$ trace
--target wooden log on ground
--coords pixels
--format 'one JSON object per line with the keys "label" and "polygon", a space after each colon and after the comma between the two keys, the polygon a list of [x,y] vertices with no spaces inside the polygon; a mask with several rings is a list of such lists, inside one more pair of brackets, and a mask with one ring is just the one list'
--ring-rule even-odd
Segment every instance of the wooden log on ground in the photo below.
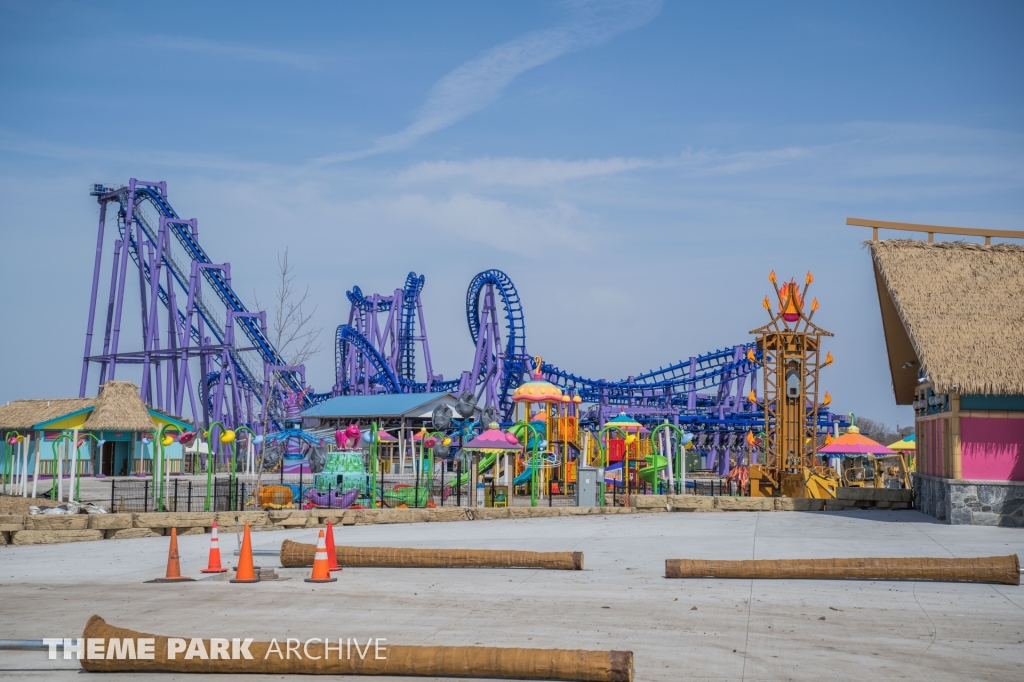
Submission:
{"label": "wooden log on ground", "polygon": [[[186,647],[198,649],[191,638],[173,638],[138,632],[110,625],[97,615],[92,615],[82,635],[87,641],[102,640],[102,647],[96,646],[96,652],[122,651],[127,639],[132,641],[134,654],[139,654],[137,645],[141,639],[152,639],[152,658],[81,658],[82,668],[90,672],[170,672],[200,674],[235,673],[292,675],[305,674],[413,676],[518,679],[575,680],[590,682],[633,682],[633,653],[626,651],[602,651],[487,647],[477,646],[408,646],[385,644],[378,649],[366,644],[360,657],[358,648],[331,645],[329,649],[319,640],[307,642],[302,656],[287,656],[286,641],[270,642],[252,642],[246,648],[248,659],[238,650],[237,657],[230,639],[233,633],[225,633],[221,651],[225,652],[224,659],[208,655],[213,649],[212,640],[201,640],[206,659],[188,655]],[[174,658],[169,654],[169,640],[176,640]],[[116,638],[118,648],[112,647],[111,640]]]}
{"label": "wooden log on ground", "polygon": [[[543,552],[500,550],[436,549],[415,549],[409,548],[336,546],[336,555],[339,566],[347,567],[452,568],[534,568],[554,570],[583,570],[583,552]],[[281,546],[280,559],[283,567],[311,566],[315,555],[315,545],[284,540]]]}
{"label": "wooden log on ground", "polygon": [[1005,556],[966,558],[858,558],[771,560],[742,560],[738,561],[718,560],[666,559],[665,578],[799,579],[855,579],[963,581],[1020,585],[1020,565],[1018,555]]}

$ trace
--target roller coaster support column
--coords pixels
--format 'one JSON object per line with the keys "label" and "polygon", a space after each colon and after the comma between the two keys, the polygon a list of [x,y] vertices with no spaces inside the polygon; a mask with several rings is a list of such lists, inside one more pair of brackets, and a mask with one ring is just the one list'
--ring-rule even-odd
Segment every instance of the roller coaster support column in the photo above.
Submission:
{"label": "roller coaster support column", "polygon": [[115,200],[112,196],[102,195],[96,199],[100,205],[100,213],[92,283],[83,360],[83,365],[79,397],[84,399],[88,381],[89,359],[92,349],[92,341],[101,264],[105,225],[107,202]]}

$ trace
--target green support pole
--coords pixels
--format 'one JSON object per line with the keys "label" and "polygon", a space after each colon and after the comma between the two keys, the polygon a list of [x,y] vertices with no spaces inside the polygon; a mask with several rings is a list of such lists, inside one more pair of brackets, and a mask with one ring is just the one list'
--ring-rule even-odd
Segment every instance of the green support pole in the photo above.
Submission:
{"label": "green support pole", "polygon": [[[80,498],[80,486],[81,478],[76,469],[75,474],[75,488],[74,499],[79,502]],[[92,438],[98,447],[99,445],[99,438],[91,433],[80,433],[80,436],[83,446],[87,438]],[[75,449],[75,455],[74,466],[77,468],[78,461],[80,460],[79,453],[80,445],[76,444]]]}
{"label": "green support pole", "polygon": [[[609,431],[614,430],[622,434],[624,439],[629,436],[622,428],[614,425],[607,425],[599,431],[598,438],[598,444],[601,455],[602,466],[605,470],[608,465],[608,451],[605,437]],[[605,489],[606,484],[603,479],[600,484],[601,486],[600,506],[604,506],[606,490]],[[626,481],[625,477],[628,476],[628,461],[624,454],[623,467],[623,475],[624,491]]]}
{"label": "green support pole", "polygon": [[378,427],[376,422],[372,422],[370,427],[371,439],[369,451],[372,469],[371,480],[370,503],[372,509],[377,509],[376,497],[377,469],[379,465],[378,456]]}
{"label": "green support pole", "polygon": [[[207,466],[207,483],[204,508],[204,511],[209,512],[211,504],[211,489],[213,484],[212,473],[212,468],[215,455],[213,443],[218,442],[216,447],[217,453],[219,455],[219,441],[215,441],[213,437],[213,430],[215,426],[220,426],[222,434],[227,430],[221,421],[217,421],[210,425],[206,433],[208,449]],[[283,469],[283,459],[281,465]]]}
{"label": "green support pole", "polygon": [[12,437],[17,438],[21,436],[20,432],[16,431],[7,431],[4,437],[5,449],[5,473],[3,479],[3,493],[6,494],[8,485],[13,479],[13,465],[14,447],[9,441]]}
{"label": "green support pole", "polygon": [[[432,499],[434,463],[434,449],[432,446],[429,450],[429,482],[427,486],[428,494],[428,499]],[[435,438],[436,443],[440,444],[446,435],[437,431],[429,433],[427,437]],[[443,491],[441,493],[443,497]]]}
{"label": "green support pole", "polygon": [[533,444],[532,453],[530,457],[531,475],[531,507],[537,507],[537,488],[539,483],[537,454],[538,456],[539,434],[536,428],[526,420],[522,420],[516,424],[511,428],[521,427],[526,429],[525,435],[524,450],[529,446],[531,433],[532,431],[533,439]]}
{"label": "green support pole", "polygon": [[[183,433],[177,425],[167,423],[159,428],[154,438],[154,459],[157,455],[157,448],[159,448],[159,487],[154,477],[154,485],[158,491],[158,511],[166,511],[165,490],[165,483],[167,459],[163,442],[167,430],[172,427],[179,436]],[[153,471],[156,472],[156,466]]]}
{"label": "green support pole", "polygon": [[[232,475],[231,486],[231,492],[233,504],[234,503],[236,472],[237,450],[238,434],[242,432],[248,432],[250,443],[257,434],[249,427],[243,425],[235,430],[235,438],[232,442],[233,448]],[[243,511],[244,509],[244,500],[243,502]]]}
{"label": "green support pole", "polygon": [[[652,432],[650,437],[652,444],[653,454],[657,455],[661,454],[658,445],[657,437],[661,431],[667,430],[670,432],[669,437],[671,439],[673,433],[677,435],[680,446],[681,456],[677,457],[675,462],[673,462],[674,474],[679,481],[680,477],[679,473],[680,469],[679,461],[683,461],[682,468],[685,471],[685,446],[682,445],[682,441],[685,434],[681,428],[672,424],[664,423],[657,426]],[[655,475],[655,494],[657,494],[657,478]],[[683,493],[686,493],[684,488]]]}
{"label": "green support pole", "polygon": [[62,432],[52,443],[53,452],[55,456],[54,460],[55,464],[55,472],[51,487],[51,501],[57,499],[56,495],[57,493],[57,476],[61,476],[62,481],[62,472],[57,469],[56,462],[56,455],[57,449],[60,443],[65,440],[72,441],[72,447],[74,447],[73,438],[65,432]]}

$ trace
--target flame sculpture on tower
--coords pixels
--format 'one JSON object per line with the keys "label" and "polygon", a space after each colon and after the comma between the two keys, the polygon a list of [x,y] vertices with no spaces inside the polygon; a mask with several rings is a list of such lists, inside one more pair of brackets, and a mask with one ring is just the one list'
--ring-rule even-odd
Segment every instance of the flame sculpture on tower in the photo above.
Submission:
{"label": "flame sculpture on tower", "polygon": [[821,361],[821,338],[834,335],[816,325],[811,321],[819,305],[814,298],[807,311],[805,307],[806,295],[814,276],[808,271],[802,290],[794,279],[779,285],[773,270],[768,277],[774,288],[778,302],[776,309],[767,295],[762,303],[771,317],[768,324],[753,331],[763,368],[763,403],[751,392],[750,400],[762,403],[765,417],[764,461],[750,466],[751,496],[769,496],[833,498],[838,484],[831,469],[816,465],[818,412],[832,402],[828,392],[819,402],[819,370],[832,362],[831,352]]}

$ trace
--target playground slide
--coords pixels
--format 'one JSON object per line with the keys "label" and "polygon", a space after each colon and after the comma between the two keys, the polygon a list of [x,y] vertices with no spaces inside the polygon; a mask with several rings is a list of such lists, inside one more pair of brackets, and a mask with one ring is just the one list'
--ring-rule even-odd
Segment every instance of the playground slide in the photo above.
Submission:
{"label": "playground slide", "polygon": [[668,467],[667,466],[668,462],[666,457],[659,455],[649,455],[644,458],[648,465],[639,469],[639,475],[642,480],[654,486],[658,472]]}
{"label": "playground slide", "polygon": [[532,476],[532,466],[527,466],[524,471],[514,478],[513,483],[515,485],[522,485],[530,481]]}
{"label": "playground slide", "polygon": [[408,506],[423,506],[430,500],[430,494],[428,489],[422,486],[418,487],[412,486],[398,487],[384,494],[384,500],[390,506],[397,506],[404,503]]}
{"label": "playground slide", "polygon": [[[480,461],[478,471],[481,474],[485,473],[494,466],[498,456],[497,454],[487,454]],[[468,480],[469,472],[464,472],[455,482],[446,485],[457,486],[465,485]]]}

